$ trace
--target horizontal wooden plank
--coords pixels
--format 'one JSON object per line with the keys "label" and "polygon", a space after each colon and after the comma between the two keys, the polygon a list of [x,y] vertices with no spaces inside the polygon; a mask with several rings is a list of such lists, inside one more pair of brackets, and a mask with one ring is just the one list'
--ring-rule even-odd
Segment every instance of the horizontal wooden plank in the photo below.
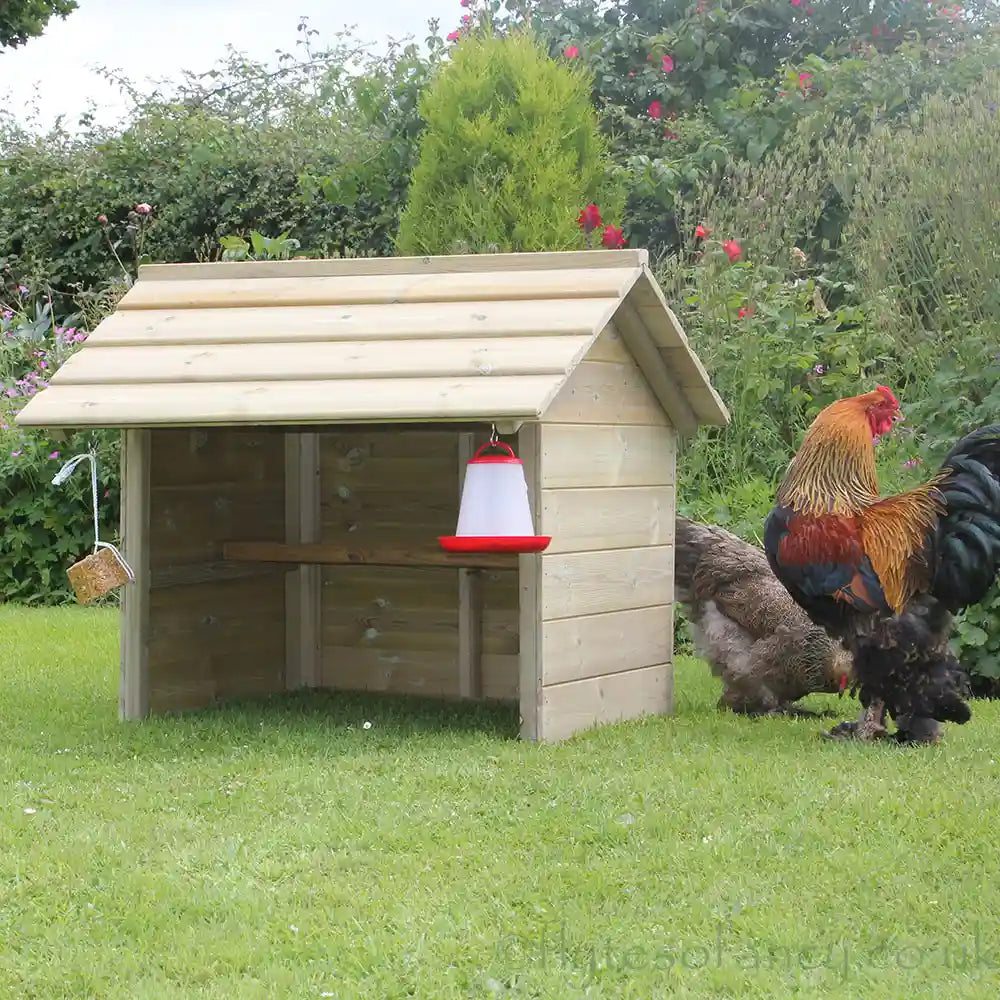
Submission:
{"label": "horizontal wooden plank", "polygon": [[659,664],[625,672],[594,677],[542,688],[541,703],[541,738],[546,741],[558,741],[596,725],[613,723],[652,714],[666,714],[671,710],[670,693],[671,664]]}
{"label": "horizontal wooden plank", "polygon": [[323,543],[288,544],[279,542],[241,541],[229,541],[222,544],[223,558],[230,561],[295,563],[333,565],[402,566],[437,567],[448,566],[472,568],[509,568],[517,565],[517,555],[504,553],[451,553],[439,548],[434,548],[350,550],[342,546]]}
{"label": "horizontal wooden plank", "polygon": [[603,298],[489,302],[354,304],[348,306],[234,307],[223,309],[166,309],[116,312],[104,319],[87,340],[86,351],[136,345],[191,345],[365,341],[529,337],[559,335],[591,336],[604,326],[618,305],[617,297]]}
{"label": "horizontal wooden plank", "polygon": [[546,424],[541,427],[542,445],[542,488],[557,488],[673,485],[675,481],[675,435],[671,428],[659,426],[637,426]]}
{"label": "horizontal wooden plank", "polygon": [[152,488],[168,487],[217,488],[231,491],[235,497],[245,486],[256,487],[269,483],[283,490],[284,436],[278,429],[243,427],[216,427],[188,429],[160,428],[150,434],[150,482]]}
{"label": "horizontal wooden plank", "polygon": [[153,572],[181,565],[222,561],[221,541],[234,536],[250,541],[266,540],[281,535],[284,522],[284,495],[281,487],[244,485],[236,488],[202,487],[158,487],[151,490],[150,541],[150,565]]}
{"label": "horizontal wooden plank", "polygon": [[[407,612],[413,610],[455,610],[458,602],[458,575],[453,567],[385,567],[365,565],[323,566],[323,588],[324,616],[335,613],[336,608],[364,609],[373,616],[390,611]],[[518,572],[516,568],[504,570],[483,570],[485,593],[486,614],[519,609]]]}
{"label": "horizontal wooden plank", "polygon": [[[450,425],[445,427],[434,427],[418,429],[368,426],[359,430],[338,428],[319,432],[320,459],[324,464],[342,472],[354,471],[370,461],[388,462],[395,459],[440,459],[453,465],[457,461],[459,432]],[[490,424],[482,424],[483,440],[488,439]]]}
{"label": "horizontal wooden plank", "polygon": [[363,496],[370,502],[378,501],[380,506],[388,504],[394,496],[415,496],[419,491],[417,484],[423,485],[427,496],[440,502],[449,501],[457,518],[458,500],[455,495],[455,457],[434,452],[425,455],[418,452],[404,456],[365,456],[358,450],[350,457],[341,457],[331,451],[325,452],[322,464],[323,492],[324,502],[332,504],[339,499],[346,499],[345,492]]}
{"label": "horizontal wooden plank", "polygon": [[673,602],[673,545],[578,553],[542,554],[542,619],[547,620],[669,604]]}
{"label": "horizontal wooden plank", "polygon": [[[331,646],[324,649],[321,686],[341,690],[359,690],[450,698],[460,698],[457,651],[449,653],[433,650],[405,650],[385,651]],[[484,654],[482,661],[482,698],[511,701],[517,698],[518,656],[506,654]]]}
{"label": "horizontal wooden plank", "polygon": [[[248,607],[256,608],[256,618],[273,616],[275,621],[282,621],[284,592],[282,573],[235,579],[206,581],[170,592],[165,590],[151,596],[151,611],[163,616],[163,622],[197,620],[217,632],[217,624],[223,620],[238,623],[241,615],[245,616]],[[252,634],[242,627],[236,627],[235,632],[241,634]]]}
{"label": "horizontal wooden plank", "polygon": [[247,696],[283,689],[284,645],[284,574],[277,573],[264,577],[216,581],[151,591],[149,625],[149,656],[151,703],[160,709],[205,706],[218,697]]}
{"label": "horizontal wooden plank", "polygon": [[380,548],[405,549],[415,545],[420,550],[438,547],[437,538],[454,534],[458,518],[458,500],[452,495],[442,499],[439,490],[428,490],[426,497],[412,492],[393,494],[342,483],[323,498],[321,511],[322,541],[352,549]]}
{"label": "horizontal wooden plank", "polygon": [[291,276],[228,278],[183,278],[167,281],[137,281],[119,303],[119,310],[253,307],[257,306],[308,306],[374,303],[458,302],[556,298],[618,298],[625,294],[638,276],[633,269],[617,267],[568,268],[563,269],[383,275]]}
{"label": "horizontal wooden plank", "polygon": [[[489,421],[513,417],[534,419],[563,380],[560,374],[464,378],[352,380],[341,381],[206,383],[193,384],[169,383],[97,387],[68,385],[48,387],[31,399],[17,416],[23,426],[126,427],[280,423],[316,424],[355,421],[437,421],[477,419]],[[637,412],[637,402],[629,412]]]}
{"label": "horizontal wooden plank", "polygon": [[545,423],[563,423],[628,424],[668,426],[670,421],[635,363],[621,364],[585,360],[578,365],[545,409],[542,418]]}
{"label": "horizontal wooden plank", "polygon": [[151,589],[183,587],[204,583],[264,576],[285,572],[285,568],[269,564],[260,565],[215,561],[161,567],[151,573]]}
{"label": "horizontal wooden plank", "polygon": [[345,647],[325,646],[323,650],[321,685],[327,688],[415,694],[430,696],[458,696],[458,659],[457,646],[451,653],[437,650],[379,650]]}
{"label": "horizontal wooden plank", "polygon": [[673,647],[673,607],[668,605],[543,622],[543,685],[556,684],[671,662]]}
{"label": "horizontal wooden plank", "polygon": [[176,264],[144,264],[139,269],[139,280],[175,280],[179,278],[312,276],[392,275],[422,273],[447,274],[492,271],[514,271],[575,268],[588,269],[614,267],[639,268],[648,263],[648,250],[640,248],[609,251],[553,251],[483,254],[464,254],[421,256],[297,259],[289,261],[253,261]]}
{"label": "horizontal wooden plank", "polygon": [[[325,599],[323,603],[323,640],[326,644],[340,646],[357,646],[376,649],[454,649],[459,636],[459,616],[457,599],[449,605],[428,608],[420,606],[361,607],[345,600]],[[483,647],[486,652],[516,654],[518,650],[517,610],[490,610],[484,612],[481,628]]]}
{"label": "horizontal wooden plank", "polygon": [[[397,431],[389,426],[361,432],[324,432],[320,434],[321,492],[324,524],[332,528],[352,531],[362,527],[369,533],[385,522],[397,523],[404,519],[414,523],[411,538],[425,542],[429,535],[415,524],[450,522],[449,526],[436,534],[447,534],[454,530],[458,515],[456,480],[459,433],[451,430]],[[433,505],[433,516],[420,516],[428,510],[421,505]],[[487,440],[488,428],[484,428],[482,439]]]}
{"label": "horizontal wooden plank", "polygon": [[674,486],[651,486],[647,487],[564,489],[543,489],[541,495],[542,510],[539,533],[553,538],[545,554],[628,548],[672,543],[674,533]]}
{"label": "horizontal wooden plank", "polygon": [[566,335],[528,338],[492,338],[400,341],[388,350],[382,341],[361,341],[171,346],[155,345],[79,351],[65,362],[51,379],[53,386],[187,382],[292,381],[502,375],[506,376],[566,373],[585,352],[591,337]]}

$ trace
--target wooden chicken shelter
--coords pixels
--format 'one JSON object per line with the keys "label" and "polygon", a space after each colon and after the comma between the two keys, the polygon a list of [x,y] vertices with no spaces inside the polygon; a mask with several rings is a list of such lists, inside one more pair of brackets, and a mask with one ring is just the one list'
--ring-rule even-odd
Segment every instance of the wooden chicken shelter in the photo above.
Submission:
{"label": "wooden chicken shelter", "polygon": [[[671,710],[675,443],[702,423],[723,424],[729,417],[651,274],[645,250],[143,266],[135,286],[17,418],[27,426],[124,429],[122,548],[137,577],[122,590],[120,715],[126,719],[285,689],[319,687],[520,700],[523,738],[557,740],[591,724]],[[455,532],[464,464],[494,425],[523,460],[536,531],[553,537],[544,554],[457,556],[443,552],[436,539]]]}

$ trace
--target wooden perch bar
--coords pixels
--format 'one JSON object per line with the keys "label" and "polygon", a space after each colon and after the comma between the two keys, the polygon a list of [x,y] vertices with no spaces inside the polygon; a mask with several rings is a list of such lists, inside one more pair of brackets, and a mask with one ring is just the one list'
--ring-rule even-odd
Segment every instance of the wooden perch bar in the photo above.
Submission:
{"label": "wooden perch bar", "polygon": [[445,567],[473,569],[518,569],[518,555],[508,553],[449,553],[441,549],[430,547],[418,549],[408,548],[349,549],[339,545],[323,543],[305,543],[297,544],[261,541],[231,541],[223,544],[223,560],[237,562],[273,562],[298,564]]}

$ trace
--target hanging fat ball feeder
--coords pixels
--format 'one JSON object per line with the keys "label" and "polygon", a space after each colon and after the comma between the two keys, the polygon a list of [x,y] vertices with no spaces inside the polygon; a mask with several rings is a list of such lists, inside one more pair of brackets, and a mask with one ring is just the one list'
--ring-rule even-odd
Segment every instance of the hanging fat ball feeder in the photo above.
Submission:
{"label": "hanging fat ball feeder", "polygon": [[[439,544],[447,551],[461,553],[530,553],[543,551],[550,544],[551,536],[539,536],[535,534],[523,465],[509,445],[499,442],[494,428],[488,442],[481,446],[467,463],[457,527],[455,536],[439,536]],[[506,454],[483,455],[489,449],[501,451]]]}
{"label": "hanging fat ball feeder", "polygon": [[92,504],[95,542],[93,552],[67,569],[67,576],[79,604],[87,604],[127,582],[134,582],[134,572],[114,545],[99,539],[99,520],[96,455],[92,452],[78,455],[66,463],[52,479],[52,485],[61,486],[81,462],[89,460],[91,467]]}

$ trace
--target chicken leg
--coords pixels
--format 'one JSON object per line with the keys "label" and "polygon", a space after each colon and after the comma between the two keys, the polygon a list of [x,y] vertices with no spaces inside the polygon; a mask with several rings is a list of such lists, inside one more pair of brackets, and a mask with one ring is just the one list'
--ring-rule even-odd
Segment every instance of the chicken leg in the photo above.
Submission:
{"label": "chicken leg", "polygon": [[886,709],[883,701],[876,699],[869,703],[862,711],[857,722],[843,722],[826,733],[822,734],[824,738],[836,740],[847,740],[851,739],[867,742],[871,742],[888,736],[885,721]]}

